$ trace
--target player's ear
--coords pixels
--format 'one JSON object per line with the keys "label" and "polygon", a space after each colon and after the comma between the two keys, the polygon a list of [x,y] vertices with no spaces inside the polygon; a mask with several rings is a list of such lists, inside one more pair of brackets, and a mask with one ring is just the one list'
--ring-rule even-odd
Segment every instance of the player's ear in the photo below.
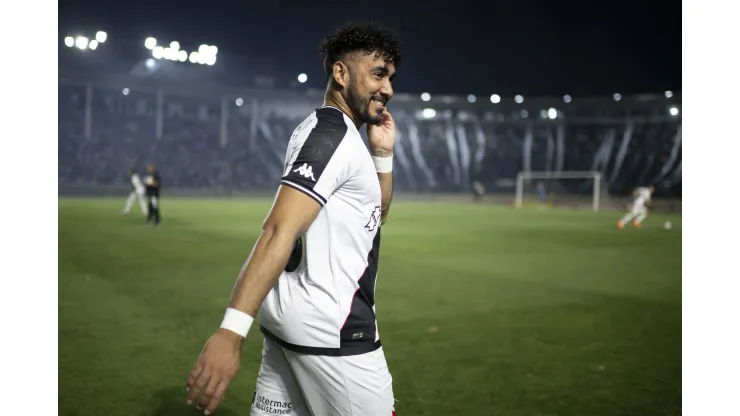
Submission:
{"label": "player's ear", "polygon": [[349,73],[349,69],[345,63],[341,61],[336,61],[332,67],[332,77],[335,83],[339,85],[345,89],[348,84]]}

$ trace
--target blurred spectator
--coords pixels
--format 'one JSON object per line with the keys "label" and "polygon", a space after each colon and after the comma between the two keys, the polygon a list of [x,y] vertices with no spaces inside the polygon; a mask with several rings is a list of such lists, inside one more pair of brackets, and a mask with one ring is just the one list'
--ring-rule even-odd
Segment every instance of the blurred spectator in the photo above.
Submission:
{"label": "blurred spectator", "polygon": [[[274,191],[282,174],[286,146],[294,129],[321,101],[299,93],[244,99],[238,105],[232,100],[167,93],[163,95],[161,135],[158,139],[157,94],[152,92],[101,87],[93,87],[89,122],[86,126],[87,92],[85,87],[59,83],[59,184],[75,186],[127,186],[129,169],[143,170],[147,163],[156,163],[171,189],[191,189],[223,192],[244,191]],[[502,109],[495,114],[484,108],[449,105],[431,117],[422,113],[421,103],[401,101],[392,106],[398,130],[395,185],[396,191],[421,192],[468,193],[474,180],[489,193],[511,192],[511,182],[521,170],[544,171],[579,171],[598,170],[604,173],[611,194],[629,193],[632,188],[656,181],[657,195],[681,196],[680,120],[668,117],[627,120],[626,111],[607,99],[601,104],[592,102],[587,106],[569,108],[568,118],[552,120],[540,116],[536,110]],[[576,193],[590,193],[591,187],[571,181],[561,185]],[[227,114],[222,118],[223,103],[227,104]]]}

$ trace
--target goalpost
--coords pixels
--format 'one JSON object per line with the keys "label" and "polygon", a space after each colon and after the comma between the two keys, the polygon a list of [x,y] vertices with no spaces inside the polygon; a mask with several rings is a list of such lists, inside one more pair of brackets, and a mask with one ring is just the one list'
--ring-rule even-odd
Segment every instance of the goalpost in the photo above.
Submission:
{"label": "goalpost", "polygon": [[[538,171],[522,171],[517,174],[515,205],[518,209],[523,206],[525,195],[535,194],[540,197],[540,203],[552,202],[555,195],[553,189],[558,190],[561,197],[572,202],[579,199],[589,201],[593,211],[598,212],[600,205],[600,201],[603,192],[602,185],[602,173],[594,171],[564,171],[560,172]],[[566,186],[561,182],[567,181],[572,183],[570,187]],[[532,181],[537,181],[537,185],[532,185]],[[535,191],[531,192],[534,187]]]}

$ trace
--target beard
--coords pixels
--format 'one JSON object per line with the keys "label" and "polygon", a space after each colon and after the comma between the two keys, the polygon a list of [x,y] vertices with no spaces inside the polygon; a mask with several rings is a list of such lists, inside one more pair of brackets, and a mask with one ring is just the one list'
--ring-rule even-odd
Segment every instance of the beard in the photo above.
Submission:
{"label": "beard", "polygon": [[347,101],[351,109],[357,116],[361,122],[370,125],[378,125],[382,119],[383,111],[371,111],[371,101],[377,96],[373,95],[366,96],[358,92],[358,88],[352,82],[347,90]]}

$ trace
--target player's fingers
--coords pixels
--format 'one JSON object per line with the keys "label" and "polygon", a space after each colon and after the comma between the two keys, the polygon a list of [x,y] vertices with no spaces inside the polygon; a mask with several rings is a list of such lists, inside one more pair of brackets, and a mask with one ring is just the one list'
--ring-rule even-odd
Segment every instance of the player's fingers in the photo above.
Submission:
{"label": "player's fingers", "polygon": [[187,401],[191,405],[196,399],[198,395],[203,389],[208,382],[211,377],[211,371],[207,366],[197,379],[194,384],[190,389]]}
{"label": "player's fingers", "polygon": [[186,382],[186,390],[189,391],[195,383],[198,377],[203,370],[204,367],[202,363],[198,360],[193,368],[190,373],[188,378]]}
{"label": "player's fingers", "polygon": [[214,412],[225,396],[225,392],[231,380],[231,379],[226,377],[221,379],[215,387],[214,392],[211,399],[209,403],[206,404],[204,414],[208,415]]}
{"label": "player's fingers", "polygon": [[213,397],[217,386],[220,382],[222,378],[221,373],[216,370],[212,375],[208,384],[206,388],[204,389],[196,407],[199,409],[205,408]]}

